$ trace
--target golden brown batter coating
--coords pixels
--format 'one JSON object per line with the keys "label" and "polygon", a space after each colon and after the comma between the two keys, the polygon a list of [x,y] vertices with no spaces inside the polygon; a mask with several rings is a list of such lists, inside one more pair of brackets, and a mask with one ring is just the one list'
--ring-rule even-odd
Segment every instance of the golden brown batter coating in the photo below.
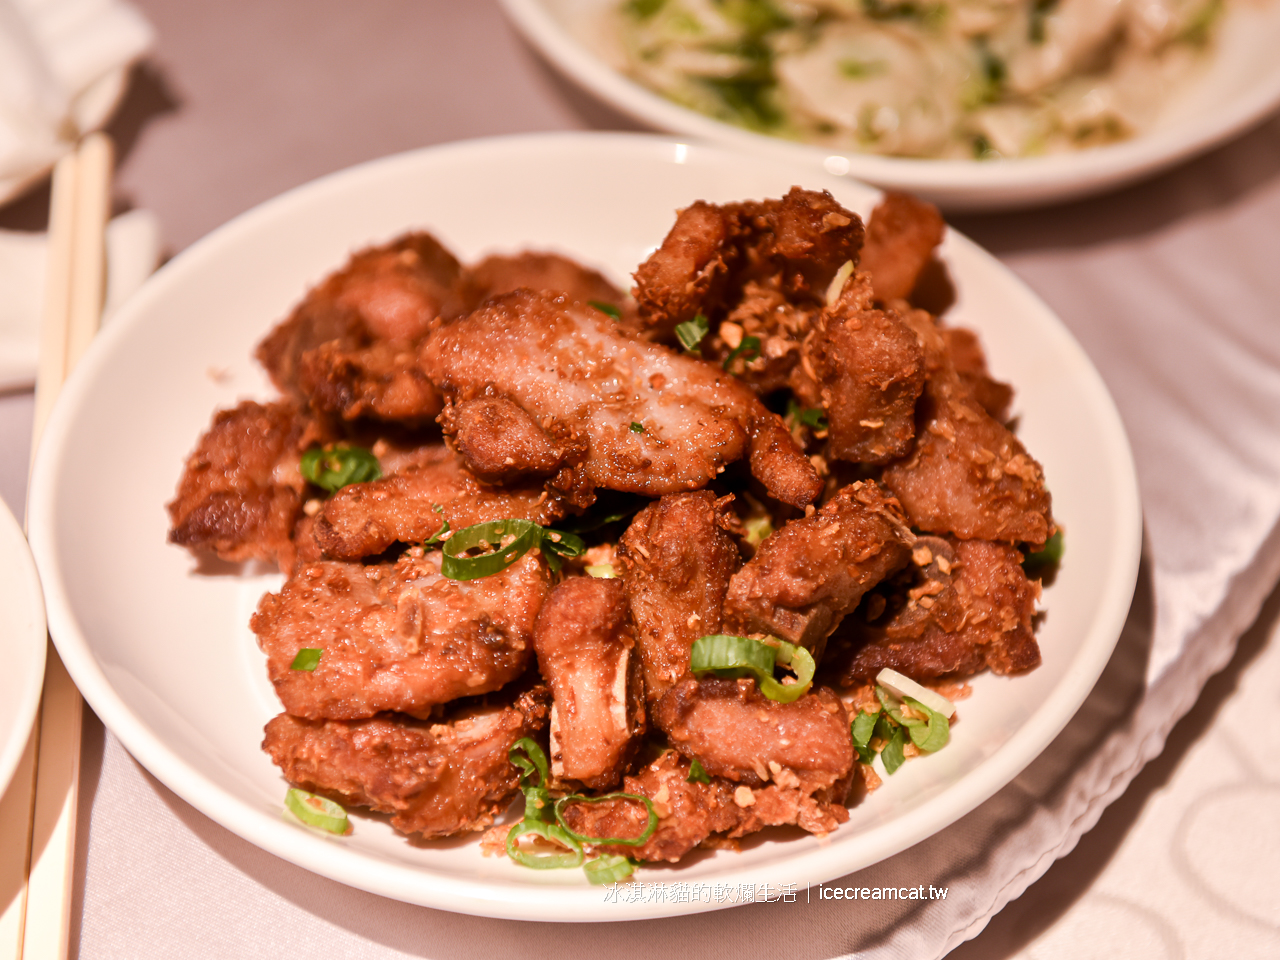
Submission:
{"label": "golden brown batter coating", "polygon": [[925,383],[924,354],[915,332],[892,310],[874,309],[869,277],[860,273],[848,279],[835,303],[821,312],[801,348],[801,363],[791,371],[791,386],[803,406],[824,410],[828,423],[828,452],[833,458],[880,465],[908,451],[915,433],[915,407]]}
{"label": "golden brown batter coating", "polygon": [[[470,581],[455,581],[440,574],[441,552],[410,551],[393,564],[368,565],[324,561],[305,565],[277,593],[264,595],[250,624],[267,659],[268,675],[288,713],[309,719],[358,719],[391,710],[427,718],[436,704],[497,690],[521,675],[529,663],[534,622],[549,587],[540,558],[529,553],[500,573]],[[296,655],[302,648],[322,650],[315,670],[291,669]]]}
{"label": "golden brown batter coating", "polygon": [[922,537],[917,540],[913,556],[916,568],[888,593],[890,603],[852,618],[856,648],[843,674],[847,683],[872,681],[882,668],[889,667],[917,680],[930,680],[946,676],[968,676],[986,669],[1001,675],[1023,672],[1040,664],[1040,652],[1034,636],[1033,618],[1040,591],[1039,581],[1028,580],[1021,566],[1022,554],[1009,545],[985,541]]}
{"label": "golden brown batter coating", "polygon": [[907,310],[902,316],[916,331],[925,349],[928,379],[918,415],[920,423],[913,451],[885,469],[881,478],[903,505],[913,525],[929,533],[951,533],[961,538],[1042,544],[1055,529],[1042,469],[1010,431],[989,415],[960,379],[935,322],[923,311]]}
{"label": "golden brown batter coating", "polygon": [[620,580],[573,577],[557,585],[545,602],[536,623],[533,641],[541,674],[551,688],[554,698],[549,756],[552,775],[559,780],[576,780],[591,789],[606,790],[621,779],[645,723],[643,686],[625,589]]}
{"label": "golden brown batter coating", "polygon": [[417,365],[417,348],[413,343],[402,341],[376,341],[364,347],[352,348],[338,338],[301,354],[298,363],[298,388],[307,398],[313,410],[351,420],[363,417],[392,422],[426,423],[441,410],[442,400]]}
{"label": "golden brown batter coating", "polygon": [[767,634],[807,648],[820,659],[826,639],[872,587],[907,563],[913,538],[898,502],[883,493],[874,482],[858,482],[840,490],[812,516],[793,520],[762,542],[755,556],[731,577],[724,607],[725,628],[741,634]]}
{"label": "golden brown batter coating", "polygon": [[329,558],[351,560],[380,554],[396,543],[419,544],[442,531],[446,521],[453,532],[478,523],[508,518],[528,519],[545,525],[564,516],[559,504],[537,487],[492,488],[481,485],[463,466],[458,456],[441,443],[430,448],[431,456],[406,466],[399,472],[372,482],[348,485],[325,501],[316,518],[312,533],[315,542]]}
{"label": "golden brown batter coating", "polygon": [[290,539],[300,513],[306,483],[297,469],[300,455],[315,431],[312,423],[291,403],[281,402],[264,405],[249,400],[232,409],[219,412],[188,458],[174,500],[168,504],[171,525],[168,540],[199,552],[209,552],[229,561],[259,560],[278,561],[284,570],[292,566],[294,550]]}
{"label": "golden brown batter coating", "polygon": [[593,300],[618,307],[624,313],[634,309],[625,294],[598,272],[559,254],[535,251],[525,251],[511,256],[491,255],[475,265],[464,269],[461,288],[464,299],[472,310],[497,296],[523,288],[531,290],[562,293],[584,304]]}
{"label": "golden brown batter coating", "polygon": [[[257,356],[281,391],[305,401],[308,395],[299,377],[304,353],[337,340],[339,353],[357,352],[377,341],[413,342],[421,338],[434,318],[455,316],[465,308],[460,292],[461,267],[457,260],[428,233],[410,233],[388,244],[356,253],[344,268],[328,276],[321,284],[309,291],[287,320],[278,325],[258,347]],[[334,364],[331,356],[324,366]]]}
{"label": "golden brown batter coating", "polygon": [[709,490],[667,496],[640,512],[620,540],[618,553],[625,570],[625,581],[643,664],[645,695],[652,705],[675,683],[687,675],[692,644],[701,636],[720,633],[722,609],[730,578],[740,561],[738,549],[725,530],[730,524],[727,501],[718,501]]}
{"label": "golden brown batter coating", "polygon": [[[599,311],[563,298],[520,291],[496,299],[468,316],[445,326],[428,338],[422,352],[422,366],[434,385],[455,404],[498,396],[519,407],[550,436],[566,439],[583,452],[581,463],[565,465],[551,484],[584,500],[597,487],[655,496],[703,487],[734,461],[750,455],[751,468],[773,496],[802,507],[821,491],[821,481],[776,414],[770,413],[748,388],[718,368],[631,335]],[[524,433],[511,444],[512,461],[523,455]],[[492,443],[485,450],[486,459],[505,459]]]}
{"label": "golden brown batter coating", "polygon": [[943,237],[945,224],[938,210],[934,205],[904,193],[889,190],[875,207],[868,222],[861,256],[860,269],[870,275],[876,299],[882,303],[909,298],[921,274]]}
{"label": "golden brown batter coating", "polygon": [[672,746],[687,757],[698,759],[708,774],[756,787],[772,782],[785,787],[800,787],[809,793],[829,787],[845,778],[851,769],[854,757],[847,712],[839,697],[829,688],[820,687],[790,703],[775,702],[759,692],[753,679],[685,679],[667,692],[653,710],[654,724],[666,733]]}
{"label": "golden brown batter coating", "polygon": [[550,697],[544,687],[522,693],[512,705],[470,707],[441,722],[420,721],[394,714],[356,721],[304,720],[283,713],[266,724],[263,746],[291,784],[336,798],[347,805],[372,807],[375,811],[392,815],[392,825],[404,832],[433,838],[486,829],[507,807],[518,789],[519,771],[508,761],[509,750],[516,741],[545,727]]}

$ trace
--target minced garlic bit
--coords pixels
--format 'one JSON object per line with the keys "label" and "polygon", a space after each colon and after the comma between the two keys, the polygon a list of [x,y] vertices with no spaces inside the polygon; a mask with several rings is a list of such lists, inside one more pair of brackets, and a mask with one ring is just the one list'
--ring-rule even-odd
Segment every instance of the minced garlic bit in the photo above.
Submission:
{"label": "minced garlic bit", "polygon": [[742,808],[746,808],[755,804],[755,797],[753,792],[748,786],[740,786],[735,790],[734,797],[734,801],[736,805]]}

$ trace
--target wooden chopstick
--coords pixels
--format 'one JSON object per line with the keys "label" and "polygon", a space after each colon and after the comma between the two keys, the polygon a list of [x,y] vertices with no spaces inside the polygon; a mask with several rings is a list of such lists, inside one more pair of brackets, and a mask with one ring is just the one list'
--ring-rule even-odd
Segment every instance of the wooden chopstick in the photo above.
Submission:
{"label": "wooden chopstick", "polygon": [[[49,261],[36,388],[32,443],[32,459],[60,388],[85,351],[99,325],[105,292],[105,230],[108,217],[113,152],[110,141],[104,134],[91,134],[55,168],[50,224]],[[69,950],[70,913],[73,888],[83,702],[51,642],[49,644],[41,709],[36,721],[34,779],[27,835],[28,863],[18,957],[29,960],[67,957]]]}

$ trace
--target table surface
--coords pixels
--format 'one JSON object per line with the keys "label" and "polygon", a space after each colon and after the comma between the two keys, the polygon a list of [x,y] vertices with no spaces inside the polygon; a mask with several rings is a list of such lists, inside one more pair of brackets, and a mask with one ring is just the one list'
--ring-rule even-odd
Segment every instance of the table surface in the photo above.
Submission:
{"label": "table surface", "polygon": [[[134,0],[158,28],[159,45],[137,73],[112,131],[120,152],[116,203],[147,208],[159,216],[167,253],[176,253],[237,213],[311,178],[388,153],[461,139],[528,131],[635,128],[631,123],[565,85],[521,43],[492,0],[394,2]],[[1280,722],[1280,646],[1270,641],[1280,604],[1274,596],[1226,670],[1211,681],[1193,712],[1176,727],[1165,749],[1072,852],[953,956],[966,958],[1099,956],[1206,957],[1226,943],[1239,958],[1280,957],[1280,760],[1276,750],[1248,751],[1246,743],[1276,743]],[[208,912],[222,882],[266,901],[282,897],[329,918],[344,888],[317,878],[305,889],[288,889],[302,871],[261,866],[242,842],[201,817],[138,768],[91,717],[86,726],[86,791],[82,803],[74,935],[81,958],[246,954],[238,947],[189,942],[187,917]],[[1195,270],[1195,247],[1226,227],[1280,225],[1280,121],[1272,120],[1230,145],[1140,186],[1101,198],[1044,210],[952,219],[955,225],[998,255],[1056,309],[1088,349],[1094,302],[1079,281],[1091,269],[1128,249],[1166,249],[1179,269]],[[327,952],[338,955],[459,957],[487,955],[486,940],[519,950],[510,923],[440,919],[446,937],[379,927],[376,912],[345,924],[346,940]],[[147,854],[154,845],[125,839],[129,814],[211,849],[223,869],[185,897],[167,889],[182,866]],[[20,516],[24,495],[32,396],[20,391],[0,398],[0,493]],[[0,212],[0,226],[39,228],[47,212],[47,192],[38,192]],[[1089,350],[1114,393],[1125,390],[1124,372]],[[251,915],[226,918],[227,928],[255,923]],[[701,921],[733,923],[730,913]],[[445,916],[422,910],[425,924]]]}

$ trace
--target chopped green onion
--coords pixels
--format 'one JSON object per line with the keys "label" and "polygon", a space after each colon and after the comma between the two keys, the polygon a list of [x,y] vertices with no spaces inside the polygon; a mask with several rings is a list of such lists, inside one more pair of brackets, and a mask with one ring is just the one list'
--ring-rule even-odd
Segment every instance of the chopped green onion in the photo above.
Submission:
{"label": "chopped green onion", "polygon": [[617,577],[617,573],[611,564],[600,564],[596,565],[589,565],[584,568],[585,572],[589,577],[606,579],[613,579]]}
{"label": "chopped green onion", "polygon": [[913,743],[923,752],[935,752],[949,743],[949,719],[916,699],[908,697],[903,700],[917,711],[926,715],[927,721],[916,720],[913,724],[908,724],[909,734]]}
{"label": "chopped green onion", "polygon": [[291,670],[312,672],[318,667],[324,648],[301,648],[290,665]]}
{"label": "chopped green onion", "polygon": [[[509,750],[508,754],[510,762],[522,771],[521,786],[547,786],[549,774],[549,765],[544,751],[533,739],[525,737],[516,741]],[[532,781],[536,774],[536,782]]]}
{"label": "chopped green onion", "polygon": [[861,710],[851,725],[851,736],[860,761],[865,764],[869,764],[873,762],[875,754],[874,750],[870,748],[869,743],[875,731],[877,721],[880,716],[880,710],[870,713]]}
{"label": "chopped green onion", "polygon": [[[555,824],[536,820],[526,819],[514,825],[508,833],[506,843],[506,854],[518,864],[535,869],[556,869],[577,867],[583,863],[584,855],[581,847],[565,829]],[[565,853],[534,853],[520,849],[517,842],[520,837],[531,833],[566,849]]]}
{"label": "chopped green onion", "polygon": [[906,735],[903,727],[895,727],[888,739],[880,754],[883,761],[886,772],[891,775],[905,762],[904,748]]}
{"label": "chopped green onion", "polygon": [[794,399],[788,401],[786,417],[819,432],[828,430],[829,426],[824,411],[820,408],[803,408]]}
{"label": "chopped green onion", "polygon": [[1060,529],[1047,539],[1043,547],[1038,550],[1028,552],[1022,564],[1023,568],[1027,573],[1038,572],[1044,568],[1056,566],[1061,562],[1064,552],[1064,544],[1063,533]]}
{"label": "chopped green onion", "polygon": [[643,424],[634,421],[630,423],[630,431],[634,433],[644,433],[645,431]]}
{"label": "chopped green onion", "polygon": [[675,332],[681,344],[687,352],[696,353],[700,351],[700,343],[709,331],[709,323],[706,317],[699,312],[692,320],[676,325]]}
{"label": "chopped green onion", "polygon": [[[554,807],[555,816],[558,823],[575,841],[595,845],[639,846],[646,842],[656,830],[659,819],[652,802],[646,796],[617,792],[594,797],[589,797],[578,794],[571,794],[557,800]],[[572,830],[563,818],[562,807],[571,802],[580,802],[590,804],[606,802],[613,800],[623,800],[636,801],[644,804],[647,811],[647,824],[645,829],[639,836],[630,838],[592,837],[580,834]]]}
{"label": "chopped green onion", "polygon": [[[561,557],[577,557],[585,550],[585,543],[575,534],[544,528],[529,520],[510,518],[470,526],[454,533],[443,545],[442,575],[457,580],[470,580],[498,573],[506,569],[534,547],[541,547],[552,570],[558,572]],[[468,557],[467,551],[484,546],[489,551]]]}
{"label": "chopped green onion", "polygon": [[615,883],[626,878],[634,872],[636,865],[630,858],[620,855],[606,855],[586,862],[582,867],[589,883],[596,885],[603,885]]}
{"label": "chopped green onion", "polygon": [[652,501],[638,495],[630,494],[622,494],[615,491],[602,490],[600,498],[590,511],[582,516],[566,518],[562,525],[565,530],[578,534],[590,532],[616,522],[630,517]]}
{"label": "chopped green onion", "polygon": [[[877,676],[877,682],[898,698],[912,697],[948,719],[955,714],[955,705],[938,693],[923,686],[891,668],[883,668]],[[881,690],[877,688],[877,695],[881,698],[881,702],[885,703]]]}
{"label": "chopped green onion", "polygon": [[351,826],[345,810],[342,806],[326,798],[295,788],[291,788],[286,792],[285,806],[295,816],[305,824],[339,836],[349,833]]}
{"label": "chopped green onion", "polygon": [[351,446],[343,444],[328,450],[317,447],[310,448],[302,455],[299,466],[300,472],[306,480],[332,493],[350,484],[377,480],[383,475],[377,459],[372,452],[364,448]]}
{"label": "chopped green onion", "polygon": [[737,347],[733,349],[723,362],[722,369],[729,371],[735,359],[742,355],[745,364],[758,357],[760,353],[760,341],[758,337],[752,336],[744,336]]}
{"label": "chopped green onion", "polygon": [[685,781],[692,783],[696,782],[710,785],[711,781],[703,766],[696,757],[691,762],[690,771]]}
{"label": "chopped green onion", "polygon": [[588,300],[588,304],[592,307],[610,317],[615,321],[619,321],[622,316],[621,310],[616,306],[612,304],[595,300]]}
{"label": "chopped green onion", "polygon": [[[754,677],[760,692],[770,699],[784,703],[792,702],[807,692],[810,688],[816,667],[811,654],[805,649],[780,640],[776,646],[750,638],[732,635],[711,635],[700,637],[691,649],[690,670],[695,673],[711,672],[721,677],[729,678]],[[775,665],[790,667],[796,675],[794,684],[784,684],[774,679],[773,672]]]}

